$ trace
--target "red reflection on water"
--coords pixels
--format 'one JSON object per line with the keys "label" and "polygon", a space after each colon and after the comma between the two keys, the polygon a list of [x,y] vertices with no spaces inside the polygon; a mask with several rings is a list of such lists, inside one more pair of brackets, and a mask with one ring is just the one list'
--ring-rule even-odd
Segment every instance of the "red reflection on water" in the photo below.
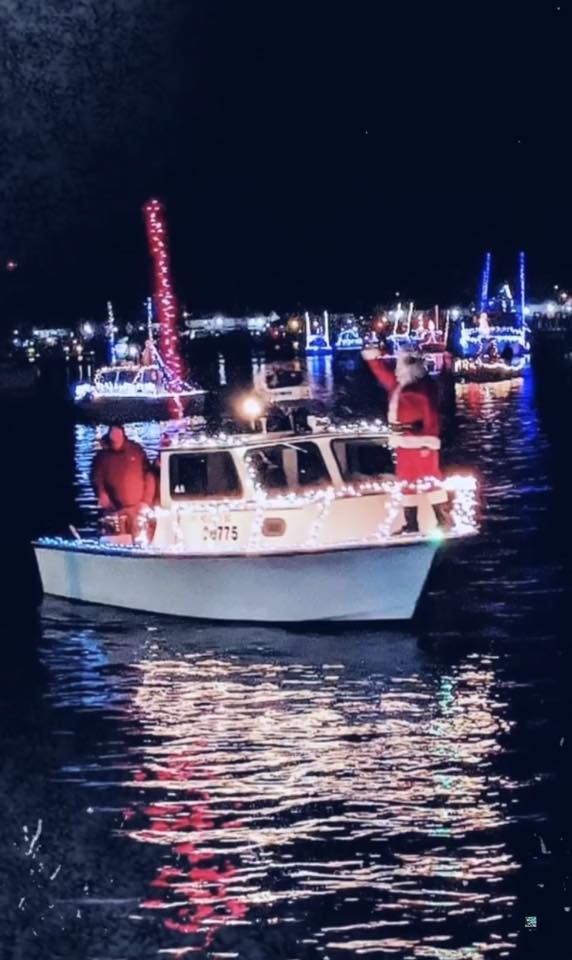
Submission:
{"label": "red reflection on water", "polygon": [[[144,900],[140,905],[142,909],[163,910],[173,904],[172,914],[162,920],[164,928],[184,934],[204,934],[204,946],[209,947],[220,926],[243,918],[249,912],[246,903],[235,895],[228,885],[237,874],[237,867],[229,857],[200,846],[200,834],[213,829],[231,829],[242,824],[237,819],[224,817],[209,809],[209,793],[193,788],[193,777],[197,768],[188,758],[168,757],[165,766],[155,766],[133,772],[133,780],[138,783],[175,782],[188,785],[189,795],[185,802],[159,801],[136,809],[128,808],[123,816],[126,821],[145,819],[147,824],[139,825],[135,837],[143,841],[152,839],[151,835],[164,835],[178,865],[166,864],[159,867],[151,885],[157,893],[157,897]],[[187,839],[179,839],[186,834]]]}

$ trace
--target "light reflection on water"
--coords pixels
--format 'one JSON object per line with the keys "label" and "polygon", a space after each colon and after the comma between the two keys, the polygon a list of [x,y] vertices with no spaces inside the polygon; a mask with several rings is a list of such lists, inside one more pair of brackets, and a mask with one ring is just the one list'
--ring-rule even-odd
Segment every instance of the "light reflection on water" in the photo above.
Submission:
{"label": "light reflection on water", "polygon": [[[144,847],[155,865],[139,888],[133,918],[153,918],[158,945],[208,955],[231,949],[242,958],[243,931],[255,928],[262,957],[267,929],[284,935],[287,943],[304,943],[305,957],[363,954],[425,957],[480,956],[472,945],[480,942],[494,955],[512,947],[514,928],[511,877],[520,865],[496,832],[511,822],[520,784],[494,768],[512,725],[496,681],[496,657],[466,655],[444,672],[429,671],[412,638],[369,634],[351,639],[315,637],[316,651],[306,650],[301,660],[299,641],[266,630],[254,637],[243,631],[247,654],[227,630],[212,648],[216,629],[208,628],[201,644],[180,624],[150,632],[137,623],[138,637],[117,637],[92,627],[61,636],[48,655],[57,682],[51,695],[56,709],[98,711],[112,717],[122,745],[114,749],[111,762],[61,771],[60,777],[96,792],[98,816],[121,797],[121,812],[108,822],[128,862],[134,847]],[[256,649],[260,641],[275,651],[271,659]]]}
{"label": "light reflection on water", "polygon": [[[446,554],[431,579],[419,624],[398,633],[376,628],[317,633],[186,623],[47,602],[43,658],[48,674],[37,758],[32,737],[8,740],[8,751],[43,772],[32,791],[17,772],[0,772],[0,787],[17,811],[5,828],[8,859],[18,850],[26,869],[15,872],[10,930],[26,925],[25,956],[117,960],[174,957],[304,960],[362,957],[447,960],[531,956],[522,946],[525,915],[542,911],[558,924],[569,901],[569,864],[554,854],[566,841],[548,821],[562,737],[558,712],[568,690],[554,618],[563,595],[563,574],[547,508],[551,488],[545,438],[539,430],[529,383],[460,389],[458,430],[447,443],[448,463],[477,463],[486,492],[483,535]],[[94,429],[77,427],[76,482],[87,524],[94,513],[87,485]],[[129,430],[153,452],[159,439],[156,424]],[[40,817],[44,831],[28,859],[30,838]]]}

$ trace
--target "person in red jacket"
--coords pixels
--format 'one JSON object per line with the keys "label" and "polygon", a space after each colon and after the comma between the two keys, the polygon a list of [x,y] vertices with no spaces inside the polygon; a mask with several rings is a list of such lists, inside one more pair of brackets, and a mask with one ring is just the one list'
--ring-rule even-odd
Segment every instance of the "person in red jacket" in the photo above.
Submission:
{"label": "person in red jacket", "polygon": [[[393,444],[396,449],[396,471],[397,479],[404,482],[404,493],[413,493],[418,482],[433,479],[438,483],[442,477],[439,463],[440,433],[438,387],[429,376],[421,357],[412,352],[402,351],[397,355],[395,370],[391,369],[387,361],[381,358],[376,350],[363,350],[362,355],[377,380],[388,392],[389,398],[388,421],[394,435]],[[405,509],[408,527],[415,526],[413,515],[417,510]]]}
{"label": "person in red jacket", "polygon": [[126,517],[127,532],[134,532],[134,521],[137,516],[154,502],[156,491],[156,478],[143,448],[135,442],[128,439],[122,425],[112,425],[102,443],[102,449],[96,454],[92,466],[92,484],[98,500],[98,505],[106,514],[119,513]]}

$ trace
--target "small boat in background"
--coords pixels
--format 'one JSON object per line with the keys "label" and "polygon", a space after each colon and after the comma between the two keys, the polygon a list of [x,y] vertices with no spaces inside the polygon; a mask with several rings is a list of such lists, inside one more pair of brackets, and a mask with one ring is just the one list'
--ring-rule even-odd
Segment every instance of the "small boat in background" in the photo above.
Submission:
{"label": "small boat in background", "polygon": [[312,394],[308,378],[307,372],[299,360],[263,364],[254,374],[254,393],[263,403],[266,408],[275,405],[287,408],[299,403],[311,400]]}
{"label": "small boat in background", "polygon": [[99,368],[96,372],[92,382],[79,382],[74,389],[74,400],[81,413],[97,420],[114,417],[142,419],[146,414],[157,418],[168,417],[169,404],[176,400],[180,406],[182,415],[200,415],[203,411],[206,392],[201,388],[173,376],[162,359],[156,346],[148,341],[142,363],[126,362],[115,363]]}
{"label": "small boat in background", "polygon": [[332,354],[333,350],[330,340],[329,323],[329,316],[328,311],[323,311],[323,324],[318,326],[313,331],[309,313],[305,311],[304,318],[305,324],[306,342],[304,351],[307,356],[323,356]]}

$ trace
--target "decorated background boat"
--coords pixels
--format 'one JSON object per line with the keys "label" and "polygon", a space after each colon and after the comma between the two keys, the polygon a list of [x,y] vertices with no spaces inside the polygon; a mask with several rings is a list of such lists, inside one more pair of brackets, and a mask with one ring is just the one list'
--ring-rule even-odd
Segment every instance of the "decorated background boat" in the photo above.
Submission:
{"label": "decorated background boat", "polygon": [[82,413],[99,420],[111,417],[144,418],[146,414],[163,419],[168,417],[169,404],[173,402],[180,404],[182,414],[199,415],[203,410],[205,395],[204,390],[171,374],[154,345],[142,363],[120,362],[104,366],[97,370],[92,382],[82,382],[75,386],[74,399]]}
{"label": "decorated background boat", "polygon": [[147,415],[163,420],[170,416],[174,404],[179,416],[201,414],[204,406],[205,391],[199,387],[186,381],[176,370],[181,368],[180,359],[173,366],[166,362],[155,342],[153,328],[153,303],[150,297],[147,302],[147,338],[140,362],[134,362],[124,358],[127,354],[127,339],[121,352],[115,341],[115,321],[112,304],[107,302],[108,316],[106,328],[109,363],[96,371],[93,380],[76,383],[74,390],[74,400],[82,414],[97,420],[119,417],[126,419],[145,419]]}
{"label": "decorated background boat", "polygon": [[[407,491],[394,477],[390,434],[382,422],[340,426],[314,422],[311,432],[255,433],[209,437],[187,435],[179,423],[164,437],[160,460],[160,497],[156,508],[141,516],[130,534],[118,533],[95,539],[44,539],[37,542],[36,552],[46,593],[75,600],[164,614],[211,619],[273,622],[403,620],[412,617],[440,542],[469,536],[477,531],[476,481],[472,475],[448,475],[443,482],[429,477]],[[403,534],[404,507],[417,506],[419,532]],[[439,529],[433,505],[447,504],[448,529]]]}
{"label": "decorated background boat", "polygon": [[324,356],[332,354],[333,350],[330,339],[329,322],[329,316],[328,311],[323,311],[323,323],[319,325],[313,330],[308,311],[304,313],[305,330],[306,340],[304,351],[307,356]]}
{"label": "decorated background boat", "polygon": [[364,339],[355,327],[347,327],[339,332],[335,344],[335,350],[343,352],[352,352],[361,350],[364,346]]}
{"label": "decorated background boat", "polygon": [[526,320],[526,259],[524,251],[519,253],[518,264],[517,297],[513,293],[510,284],[506,281],[499,286],[495,295],[489,296],[492,262],[492,254],[487,252],[484,259],[479,295],[479,313],[468,323],[459,323],[455,337],[456,358],[454,370],[456,379],[466,382],[496,382],[523,377],[530,352],[530,333]]}
{"label": "decorated background boat", "polygon": [[254,375],[254,388],[256,396],[265,407],[277,405],[287,408],[300,403],[306,403],[312,399],[312,393],[308,378],[307,371],[299,360],[294,360],[261,365]]}
{"label": "decorated background boat", "polygon": [[454,359],[454,371],[455,379],[461,382],[496,382],[524,377],[529,354],[528,331],[523,327],[494,327],[489,323],[487,315],[482,313],[476,328],[463,330],[460,343],[460,355]]}

